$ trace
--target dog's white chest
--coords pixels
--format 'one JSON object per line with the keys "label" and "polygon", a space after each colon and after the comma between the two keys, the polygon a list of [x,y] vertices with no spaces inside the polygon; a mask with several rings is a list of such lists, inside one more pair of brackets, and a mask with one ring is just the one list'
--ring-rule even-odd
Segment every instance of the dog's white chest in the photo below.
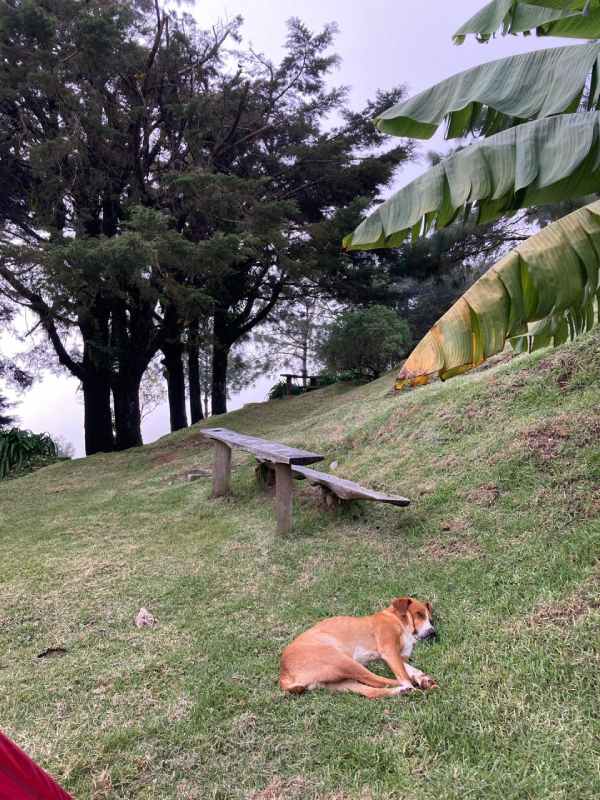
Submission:
{"label": "dog's white chest", "polygon": [[405,632],[403,636],[403,645],[402,649],[401,654],[404,658],[408,658],[411,656],[415,641],[416,641],[414,636],[407,632]]}
{"label": "dog's white chest", "polygon": [[371,661],[378,659],[380,656],[377,651],[370,650],[359,645],[355,647],[353,654],[353,658],[361,664],[365,664]]}

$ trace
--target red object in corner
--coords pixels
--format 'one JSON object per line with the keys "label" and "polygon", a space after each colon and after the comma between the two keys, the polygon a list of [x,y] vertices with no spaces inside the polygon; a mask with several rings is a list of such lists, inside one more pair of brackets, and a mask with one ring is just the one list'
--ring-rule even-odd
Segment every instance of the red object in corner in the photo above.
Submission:
{"label": "red object in corner", "polygon": [[72,796],[66,793],[45,771],[34,762],[16,745],[0,731],[0,800],[73,800]]}

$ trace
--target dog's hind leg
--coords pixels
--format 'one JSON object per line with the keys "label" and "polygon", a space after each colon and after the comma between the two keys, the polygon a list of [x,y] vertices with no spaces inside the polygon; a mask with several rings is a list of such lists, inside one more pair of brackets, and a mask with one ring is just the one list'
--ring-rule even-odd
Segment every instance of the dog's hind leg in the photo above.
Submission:
{"label": "dog's hind leg", "polygon": [[284,691],[295,694],[300,694],[321,684],[336,683],[347,680],[356,681],[372,688],[413,687],[409,680],[401,681],[377,675],[349,656],[334,648],[328,647],[313,651],[311,661],[298,664],[291,663],[283,664],[280,679],[280,686]]}
{"label": "dog's hind leg", "polygon": [[392,679],[377,675],[349,656],[344,655],[342,656],[338,655],[336,667],[340,679],[345,679],[357,681],[370,687],[377,688],[400,687],[409,688],[413,686],[409,681],[400,681],[397,679]]}
{"label": "dog's hind leg", "polygon": [[322,687],[332,691],[357,693],[370,699],[375,699],[393,696],[410,692],[412,687],[407,688],[399,686],[387,688],[379,688],[368,686],[357,681],[349,680],[323,684]]}

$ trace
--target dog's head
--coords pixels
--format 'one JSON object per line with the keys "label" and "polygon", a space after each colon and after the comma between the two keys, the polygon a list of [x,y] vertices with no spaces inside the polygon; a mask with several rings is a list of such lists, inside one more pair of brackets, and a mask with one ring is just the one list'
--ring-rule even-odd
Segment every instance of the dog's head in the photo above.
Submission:
{"label": "dog's head", "polygon": [[395,598],[392,602],[392,609],[399,616],[415,638],[419,640],[432,639],[436,637],[436,631],[432,621],[432,605],[428,602],[424,603],[412,597]]}

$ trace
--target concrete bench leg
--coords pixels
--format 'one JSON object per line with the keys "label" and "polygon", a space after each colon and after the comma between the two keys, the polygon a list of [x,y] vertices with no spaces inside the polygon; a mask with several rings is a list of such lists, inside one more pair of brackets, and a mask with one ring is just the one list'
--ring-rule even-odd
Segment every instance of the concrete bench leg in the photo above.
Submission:
{"label": "concrete bench leg", "polygon": [[293,486],[292,471],[290,466],[286,464],[275,464],[276,481],[275,498],[277,521],[277,535],[286,535],[291,528],[293,499]]}
{"label": "concrete bench leg", "polygon": [[213,486],[212,497],[216,498],[230,493],[231,467],[231,448],[218,441],[214,441]]}

